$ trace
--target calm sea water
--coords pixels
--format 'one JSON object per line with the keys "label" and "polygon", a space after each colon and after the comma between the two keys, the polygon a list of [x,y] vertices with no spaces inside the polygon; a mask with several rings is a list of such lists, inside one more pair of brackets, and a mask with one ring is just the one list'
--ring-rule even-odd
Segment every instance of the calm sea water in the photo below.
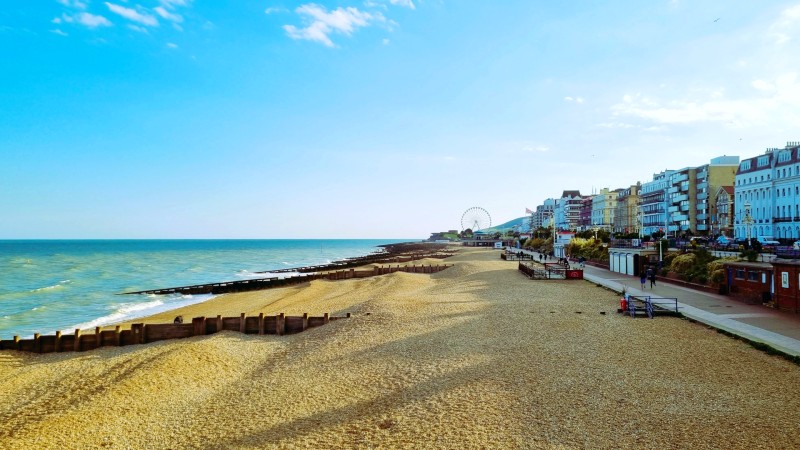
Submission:
{"label": "calm sea water", "polygon": [[69,334],[76,328],[86,329],[121,321],[208,300],[211,295],[141,295],[127,296],[115,295],[124,292],[263,277],[253,272],[323,264],[349,257],[360,256],[379,251],[378,245],[410,241],[409,240],[386,240],[52,240],[0,241],[0,338],[8,339],[16,334],[25,337],[37,332],[51,334],[57,329]]}

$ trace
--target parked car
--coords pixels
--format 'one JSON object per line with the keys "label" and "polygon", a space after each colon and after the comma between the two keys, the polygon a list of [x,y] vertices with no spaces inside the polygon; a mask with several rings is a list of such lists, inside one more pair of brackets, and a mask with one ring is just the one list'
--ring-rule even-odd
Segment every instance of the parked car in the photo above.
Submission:
{"label": "parked car", "polygon": [[773,240],[771,237],[761,236],[757,238],[758,242],[763,246],[775,246],[780,245],[780,242]]}
{"label": "parked car", "polygon": [[793,242],[792,248],[795,250],[800,250],[800,240]]}

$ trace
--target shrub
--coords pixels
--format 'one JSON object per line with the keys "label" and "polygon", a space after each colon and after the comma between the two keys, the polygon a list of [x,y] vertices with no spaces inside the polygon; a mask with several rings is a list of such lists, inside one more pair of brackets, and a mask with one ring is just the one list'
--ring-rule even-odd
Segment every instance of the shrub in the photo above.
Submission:
{"label": "shrub", "polygon": [[725,281],[725,270],[722,268],[715,269],[712,271],[709,265],[710,280],[712,284],[717,285],[722,285]]}
{"label": "shrub", "polygon": [[696,264],[697,259],[695,255],[691,253],[680,255],[673,259],[670,265],[670,270],[677,273],[681,275],[688,275],[692,270]]}

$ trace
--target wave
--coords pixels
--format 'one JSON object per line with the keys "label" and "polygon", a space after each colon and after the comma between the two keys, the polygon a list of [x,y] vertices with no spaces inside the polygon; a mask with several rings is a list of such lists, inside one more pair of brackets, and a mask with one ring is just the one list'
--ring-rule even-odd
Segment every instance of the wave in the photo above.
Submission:
{"label": "wave", "polygon": [[71,280],[62,280],[57,284],[50,286],[43,287],[30,290],[30,293],[47,291],[62,288],[67,284],[71,283]]}
{"label": "wave", "polygon": [[142,302],[121,304],[110,314],[88,321],[77,324],[66,329],[89,329],[100,326],[105,326],[128,321],[138,318],[145,317],[164,312],[207,301],[215,297],[215,295],[209,294],[195,295],[173,294],[167,295],[158,295],[156,300],[149,300],[153,295],[141,295],[149,301]]}

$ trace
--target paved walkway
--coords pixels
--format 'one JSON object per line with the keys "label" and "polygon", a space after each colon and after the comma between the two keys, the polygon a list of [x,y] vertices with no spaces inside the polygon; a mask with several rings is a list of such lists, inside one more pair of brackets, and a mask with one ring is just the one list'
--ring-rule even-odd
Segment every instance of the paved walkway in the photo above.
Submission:
{"label": "paved walkway", "polygon": [[[726,296],[699,291],[663,282],[657,279],[655,287],[651,289],[648,281],[642,290],[639,278],[588,265],[584,268],[584,279],[619,292],[624,288],[629,294],[637,296],[642,295],[654,297],[677,298],[679,311],[686,317],[756,342],[762,342],[790,355],[800,356],[800,315],[780,311],[760,305],[749,305]],[[538,253],[527,251],[523,252],[535,255],[538,262]],[[576,267],[574,261],[571,266]]]}

